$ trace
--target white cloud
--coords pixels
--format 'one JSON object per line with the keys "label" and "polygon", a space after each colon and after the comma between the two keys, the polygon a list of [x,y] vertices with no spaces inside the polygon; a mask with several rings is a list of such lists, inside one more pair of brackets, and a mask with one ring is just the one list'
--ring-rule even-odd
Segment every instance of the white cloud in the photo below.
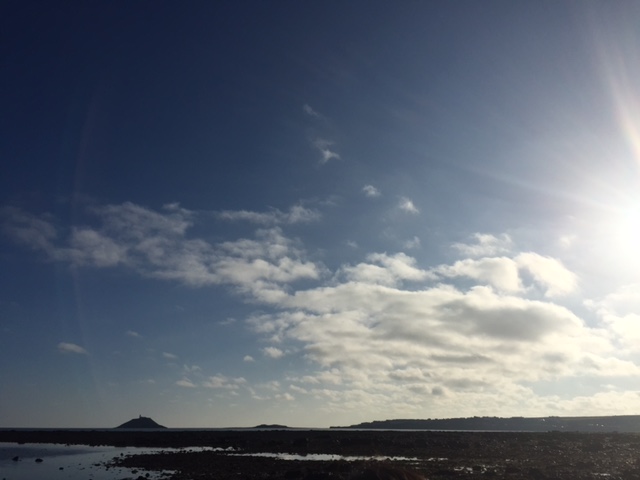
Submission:
{"label": "white cloud", "polygon": [[310,106],[308,104],[304,104],[303,107],[303,111],[308,115],[312,117],[318,118],[322,118],[322,115],[316,111]]}
{"label": "white cloud", "polygon": [[[281,295],[281,284],[303,279],[317,279],[323,271],[322,267],[304,259],[304,251],[296,246],[294,241],[285,237],[278,227],[256,231],[256,239],[241,239],[214,244],[199,238],[187,238],[188,230],[195,220],[195,214],[174,204],[165,205],[162,212],[156,212],[128,202],[121,205],[96,206],[90,210],[102,223],[97,227],[76,227],[66,241],[62,239],[55,245],[57,237],[50,224],[13,209],[9,209],[7,224],[27,224],[26,230],[12,227],[4,229],[17,241],[42,250],[53,260],[101,268],[123,266],[134,270],[145,276],[176,281],[195,287],[220,284],[232,285],[247,293],[251,292],[258,297],[271,298]],[[293,223],[310,220],[315,214],[310,210],[296,205],[285,216],[287,221]]]}
{"label": "white cloud", "polygon": [[57,346],[58,352],[65,354],[77,354],[88,355],[88,352],[82,347],[76,344],[72,343],[64,342],[60,342]]}
{"label": "white cloud", "polygon": [[513,242],[511,238],[508,234],[503,234],[496,236],[489,234],[476,233],[472,236],[476,243],[467,244],[461,243],[456,243],[452,245],[452,248],[458,250],[460,254],[473,257],[493,256],[510,252],[513,246]]}
{"label": "white cloud", "polygon": [[2,228],[5,233],[16,241],[36,250],[41,250],[53,256],[54,247],[53,242],[58,235],[50,217],[46,215],[38,216],[32,214],[15,207],[4,207],[0,209],[0,217],[3,221]]}
{"label": "white cloud", "polygon": [[295,397],[289,393],[287,392],[286,392],[282,394],[277,394],[275,397],[276,399],[281,400],[290,401],[294,401],[295,399]]}
{"label": "white cloud", "polygon": [[416,236],[414,236],[414,237],[404,242],[404,247],[408,249],[415,249],[420,248],[421,244],[420,238]]}
{"label": "white cloud", "polygon": [[163,358],[170,360],[177,360],[178,358],[178,356],[172,353],[167,352],[163,352],[162,354]]}
{"label": "white cloud", "polygon": [[559,261],[549,257],[545,257],[535,253],[529,252],[519,254],[515,259],[519,266],[529,272],[533,277],[536,282],[546,288],[545,296],[552,297],[569,294],[577,290],[578,278],[574,273],[570,271]]}
{"label": "white cloud", "polygon": [[225,376],[221,374],[219,374],[210,377],[202,383],[202,386],[207,388],[229,390],[236,390],[241,386],[246,384],[248,382],[243,377],[231,378]]}
{"label": "white cloud", "polygon": [[183,378],[177,381],[176,380],[176,385],[187,388],[197,388],[197,387],[192,381],[185,377],[183,377]]}
{"label": "white cloud", "polygon": [[411,405],[426,394],[445,398],[450,409],[463,399],[476,398],[479,406],[488,406],[502,395],[501,405],[522,401],[521,382],[547,381],[574,375],[598,377],[613,375],[630,376],[640,372],[632,363],[616,359],[607,335],[599,329],[590,328],[571,311],[554,303],[531,300],[512,294],[498,293],[488,286],[474,286],[466,291],[443,285],[412,291],[352,277],[347,282],[295,292],[279,301],[282,312],[252,317],[249,323],[257,333],[302,345],[306,357],[318,366],[316,373],[299,380],[304,383],[318,385],[313,394],[327,402],[327,408],[375,409],[393,412],[400,405]]}
{"label": "white cloud", "polygon": [[[561,261],[532,252],[517,252],[509,235],[476,234],[470,244],[454,244],[462,259],[430,269],[405,253],[371,253],[356,265],[342,264],[330,271],[320,263],[312,262],[300,241],[286,236],[280,227],[259,229],[253,236],[215,243],[192,234],[197,215],[172,204],[156,212],[131,204],[94,208],[96,224],[69,230],[67,236],[58,233],[51,218],[9,211],[6,232],[25,245],[45,253],[50,260],[80,263],[93,268],[123,267],[144,276],[180,282],[189,286],[228,285],[261,310],[248,319],[248,325],[259,338],[272,344],[261,351],[266,357],[277,358],[294,351],[305,358],[297,378],[282,379],[309,387],[288,390],[322,400],[324,413],[382,412],[387,416],[429,412],[430,416],[451,414],[519,414],[526,399],[529,411],[553,412],[576,406],[582,411],[600,404],[603,398],[630,400],[623,392],[586,399],[540,395],[533,390],[538,381],[550,385],[577,378],[585,384],[612,385],[640,375],[635,360],[640,342],[640,289],[634,284],[586,304],[595,314],[588,324],[562,303],[561,295],[577,292],[578,278]],[[191,388],[199,386],[220,390],[220,395],[246,391],[255,398],[287,399],[279,383],[253,388],[241,377],[205,376],[193,367],[185,367],[176,385]],[[60,343],[60,352],[87,353],[80,346]],[[163,357],[174,361],[178,357],[164,352]],[[270,392],[268,396],[260,395],[260,387]],[[90,248],[105,247],[97,255]]]}
{"label": "white cloud", "polygon": [[243,359],[244,362],[253,362],[255,361],[253,357],[249,355],[245,355]]}
{"label": "white cloud", "polygon": [[493,257],[495,258],[467,259],[455,262],[453,265],[446,265],[435,268],[434,272],[447,277],[458,277],[463,276],[483,282],[485,282],[501,290],[511,292],[516,292],[522,289],[521,283],[518,270],[518,265],[514,260],[504,257]]}
{"label": "white cloud", "polygon": [[307,390],[301,387],[292,384],[289,387],[290,390],[300,394],[307,394],[308,392]]}
{"label": "white cloud", "polygon": [[417,268],[415,259],[403,253],[398,253],[393,255],[389,255],[385,253],[377,253],[366,256],[369,263],[361,263],[354,266],[343,266],[340,273],[346,277],[348,281],[378,284],[383,285],[396,285],[404,281],[417,281],[424,280],[428,278],[436,278],[431,274],[421,269]]}
{"label": "white cloud", "polygon": [[598,300],[587,300],[585,303],[589,308],[596,312],[601,321],[614,336],[615,341],[623,347],[625,351],[632,352],[640,352],[640,283],[621,286],[622,287]]}
{"label": "white cloud", "polygon": [[381,194],[380,190],[372,185],[365,185],[362,189],[363,193],[364,192],[365,196],[372,198],[379,197]]}
{"label": "white cloud", "polygon": [[141,338],[142,336],[137,332],[130,330],[129,330],[125,332],[125,336],[126,335],[130,337],[137,338]]}
{"label": "white cloud", "polygon": [[563,235],[559,237],[558,242],[560,246],[566,249],[571,248],[575,243],[577,239],[577,235],[571,234],[566,234],[568,235]]}
{"label": "white cloud", "polygon": [[283,351],[275,347],[265,347],[263,350],[263,354],[268,357],[271,358],[275,359],[280,358],[284,355]]}
{"label": "white cloud", "polygon": [[287,224],[308,223],[316,221],[321,218],[321,214],[316,210],[307,208],[300,205],[291,206],[287,213],[277,209],[272,209],[266,212],[259,212],[243,210],[228,210],[222,211],[217,214],[219,218],[232,221],[246,221],[261,225],[269,226]]}
{"label": "white cloud", "polygon": [[413,201],[405,197],[401,197],[398,207],[401,210],[408,213],[415,214],[419,214],[420,212],[418,208],[414,205]]}
{"label": "white cloud", "polygon": [[87,265],[99,267],[111,267],[128,261],[127,254],[127,248],[117,243],[113,240],[98,232],[89,228],[73,228],[70,240],[70,247],[65,253],[69,260],[76,265]]}
{"label": "white cloud", "polygon": [[339,154],[329,148],[336,142],[321,138],[316,138],[312,143],[315,148],[321,153],[320,163],[324,164],[333,159],[339,159],[341,158]]}

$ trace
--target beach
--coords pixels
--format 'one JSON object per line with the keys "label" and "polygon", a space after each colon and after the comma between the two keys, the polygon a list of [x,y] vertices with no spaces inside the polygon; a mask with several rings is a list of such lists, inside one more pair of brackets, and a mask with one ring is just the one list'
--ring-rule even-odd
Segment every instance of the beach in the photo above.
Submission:
{"label": "beach", "polygon": [[[142,474],[164,471],[166,478],[177,480],[198,479],[207,480],[283,478],[288,479],[353,478],[370,466],[383,464],[410,470],[430,479],[470,478],[547,479],[640,479],[640,435],[615,433],[527,432],[453,432],[407,431],[300,430],[168,430],[153,431],[95,430],[0,431],[0,442],[130,447],[149,447],[160,449],[154,453],[127,455],[105,462],[105,467],[126,467],[138,470]],[[171,452],[161,449],[180,448]]]}

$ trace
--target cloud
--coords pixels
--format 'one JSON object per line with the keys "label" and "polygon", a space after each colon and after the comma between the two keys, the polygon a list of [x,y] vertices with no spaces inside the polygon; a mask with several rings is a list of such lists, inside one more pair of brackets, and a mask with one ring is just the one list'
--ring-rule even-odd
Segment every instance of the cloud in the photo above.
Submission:
{"label": "cloud", "polygon": [[87,228],[73,228],[70,240],[70,248],[65,251],[60,251],[61,256],[66,256],[73,264],[83,266],[110,267],[126,263],[128,259],[126,246],[119,245],[113,240],[94,230]]}
{"label": "cloud", "polygon": [[243,359],[244,362],[253,362],[255,361],[253,357],[249,355],[245,355]]}
{"label": "cloud", "polygon": [[568,294],[573,292],[577,289],[578,283],[578,277],[564,266],[559,260],[537,254],[537,253],[528,252],[519,254],[515,259],[518,265],[529,272],[537,283],[546,288],[545,295],[549,297],[554,297]]}
{"label": "cloud", "polygon": [[408,249],[415,249],[420,248],[421,244],[421,243],[420,239],[416,236],[412,237],[414,238],[408,240],[404,242],[404,247]]}
{"label": "cloud", "polygon": [[57,238],[58,234],[48,215],[37,216],[15,207],[3,207],[0,211],[0,218],[3,220],[2,227],[3,232],[16,241],[35,250],[41,250],[54,257],[54,252],[53,241]]}
{"label": "cloud", "polygon": [[401,210],[408,213],[415,214],[419,214],[420,212],[418,208],[414,205],[413,201],[405,197],[401,197],[398,207]]}
{"label": "cloud", "polygon": [[368,263],[361,263],[354,266],[343,266],[340,272],[348,281],[386,285],[396,285],[404,281],[418,281],[430,278],[435,278],[432,274],[416,267],[416,260],[403,253],[398,253],[393,255],[389,255],[385,253],[375,253],[367,256]]}
{"label": "cloud", "polygon": [[489,234],[475,233],[472,237],[476,242],[469,244],[459,243],[455,243],[451,246],[464,256],[478,257],[485,256],[492,256],[510,252],[513,246],[513,242],[510,236],[506,234],[503,234],[496,236]]}
{"label": "cloud", "polygon": [[[519,263],[507,257],[469,259],[444,266],[437,271],[420,269],[415,260],[405,255],[371,254],[366,263],[342,267],[332,284],[292,292],[276,301],[279,312],[252,316],[248,324],[258,334],[284,345],[302,345],[302,352],[317,368],[316,373],[300,378],[300,382],[317,386],[310,394],[323,401],[329,410],[342,411],[346,409],[407,412],[398,405],[409,408],[426,395],[445,398],[449,408],[464,408],[459,402],[474,400],[480,410],[491,411],[491,404],[515,405],[532,393],[521,385],[528,382],[551,381],[565,377],[579,376],[589,378],[636,375],[640,370],[632,362],[617,358],[606,331],[589,326],[569,309],[551,302],[523,298],[526,291],[519,277]],[[441,275],[445,278],[467,277],[473,283],[467,289],[441,284],[409,290],[401,286],[407,281],[430,282]],[[538,260],[527,257],[527,265]]]}
{"label": "cloud", "polygon": [[178,358],[178,356],[172,353],[167,352],[163,352],[162,354],[163,358],[170,360],[177,360]]}
{"label": "cloud", "polygon": [[263,349],[263,354],[268,357],[271,358],[275,359],[280,358],[284,355],[283,351],[277,348],[273,347],[267,347]]}
{"label": "cloud", "polygon": [[317,138],[311,143],[321,154],[320,164],[324,164],[333,159],[341,160],[341,156],[336,152],[329,148],[336,142],[321,138]]}
{"label": "cloud", "polygon": [[[44,253],[49,260],[92,268],[120,268],[148,277],[196,287],[226,285],[257,310],[246,320],[249,328],[266,345],[261,352],[268,358],[280,358],[292,351],[304,358],[297,377],[253,388],[242,377],[206,376],[190,367],[182,371],[177,386],[219,389],[221,394],[246,391],[256,398],[285,399],[282,385],[294,382],[305,386],[306,396],[322,403],[324,413],[363,412],[405,415],[448,415],[454,410],[463,415],[519,414],[525,401],[529,412],[564,412],[587,401],[567,393],[564,398],[537,393],[536,384],[557,385],[577,379],[584,384],[620,385],[640,375],[636,362],[640,333],[640,289],[634,284],[588,302],[589,323],[577,315],[566,295],[577,292],[580,280],[561,260],[533,252],[518,252],[510,235],[475,234],[469,242],[453,244],[460,259],[431,267],[404,252],[371,252],[358,263],[341,263],[329,268],[313,260],[300,240],[288,237],[282,228],[271,223],[253,222],[261,227],[252,235],[215,242],[196,234],[200,216],[173,203],[155,211],[129,203],[91,209],[94,222],[66,230],[56,229],[53,219],[13,210],[4,211],[4,231],[21,244]],[[83,353],[70,347],[59,346],[60,352]],[[605,398],[629,399],[622,392]],[[594,406],[606,397],[593,397]],[[104,246],[98,255],[90,250]]]}
{"label": "cloud", "polygon": [[82,347],[74,343],[60,342],[57,346],[58,352],[65,354],[77,354],[88,355],[88,352]]}
{"label": "cloud", "polygon": [[247,382],[243,377],[231,378],[225,376],[220,374],[210,377],[202,383],[202,386],[208,388],[217,389],[234,390],[238,389],[241,385],[245,385]]}
{"label": "cloud", "polygon": [[373,198],[381,196],[381,191],[372,185],[365,185],[362,189],[366,197]]}
{"label": "cloud", "polygon": [[[9,209],[6,231],[19,243],[42,250],[51,260],[65,262],[79,266],[99,268],[125,267],[136,271],[144,276],[177,282],[196,287],[225,284],[237,287],[242,291],[267,296],[280,295],[281,284],[303,279],[318,279],[324,268],[307,260],[303,251],[277,227],[257,230],[254,239],[241,239],[214,244],[199,238],[188,237],[188,233],[196,218],[195,213],[173,204],[165,205],[159,213],[128,202],[123,204],[92,208],[88,211],[99,221],[98,226],[74,227],[67,239],[59,238],[51,224],[14,209]],[[280,216],[277,211],[270,214],[273,218],[280,217],[290,223],[309,221],[316,216],[313,211],[300,207],[292,207],[286,215]],[[13,224],[28,225],[23,228],[13,228]]]}
{"label": "cloud", "polygon": [[566,234],[568,235],[563,235],[559,237],[558,242],[561,247],[567,249],[571,248],[574,244],[577,239],[577,235],[571,234]]}
{"label": "cloud", "polygon": [[312,117],[318,118],[322,118],[322,115],[316,111],[310,106],[308,104],[304,104],[303,107],[303,111],[308,115]]}
{"label": "cloud", "polygon": [[185,377],[184,377],[180,380],[176,381],[176,385],[187,388],[197,388],[197,387],[192,381]]}
{"label": "cloud", "polygon": [[509,258],[503,257],[491,257],[493,258],[471,259],[467,259],[455,262],[453,265],[447,265],[438,267],[433,271],[439,274],[448,277],[457,277],[464,276],[476,280],[487,283],[501,290],[509,292],[516,292],[522,289],[517,262]]}
{"label": "cloud", "polygon": [[142,338],[142,336],[137,332],[130,330],[129,330],[125,332],[125,336],[126,335],[130,337],[137,338]]}
{"label": "cloud", "polygon": [[270,226],[286,224],[308,223],[316,221],[321,218],[321,214],[316,210],[306,208],[299,205],[291,207],[288,212],[283,212],[277,209],[273,209],[267,212],[258,212],[243,210],[236,211],[228,210],[217,213],[218,217],[224,220],[237,221],[246,221],[256,224]]}
{"label": "cloud", "polygon": [[[337,368],[337,373],[333,376],[351,384],[369,385],[387,383],[392,387],[402,371],[427,382],[428,386],[458,390],[468,381],[482,380],[486,385],[498,385],[508,382],[552,378],[563,370],[587,370],[594,374],[598,369],[581,363],[585,356],[584,352],[607,352],[607,342],[567,309],[554,304],[498,294],[489,287],[474,287],[466,292],[444,285],[417,291],[408,291],[374,284],[351,282],[296,293],[289,301],[290,312],[256,317],[250,323],[257,332],[276,332],[280,338],[302,343],[307,356],[322,366]],[[469,370],[466,366],[471,364],[476,368]],[[556,358],[561,358],[562,364],[558,364]],[[561,351],[562,357],[553,356]],[[328,382],[326,377],[319,382]]]}
{"label": "cloud", "polygon": [[276,399],[281,400],[290,401],[294,401],[295,399],[295,397],[289,393],[287,392],[286,392],[282,394],[277,394],[275,397]]}
{"label": "cloud", "polygon": [[585,305],[596,313],[600,320],[614,336],[616,343],[620,345],[628,352],[633,353],[640,352],[640,283],[623,285],[613,292],[599,299],[585,301]]}
{"label": "cloud", "polygon": [[183,372],[186,374],[200,374],[202,370],[200,366],[196,365],[183,365]]}

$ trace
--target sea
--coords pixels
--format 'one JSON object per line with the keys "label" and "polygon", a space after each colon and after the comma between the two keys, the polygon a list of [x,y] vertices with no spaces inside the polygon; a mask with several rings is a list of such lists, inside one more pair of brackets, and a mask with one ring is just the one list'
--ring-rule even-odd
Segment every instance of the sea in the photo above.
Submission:
{"label": "sea", "polygon": [[107,464],[117,457],[135,454],[150,453],[175,450],[175,449],[160,449],[129,447],[92,446],[74,445],[46,444],[28,444],[6,443],[0,442],[0,480],[37,480],[41,479],[56,480],[96,480],[135,479],[142,476],[151,480],[163,477],[172,472],[149,472],[132,469],[111,467]]}
{"label": "sea", "polygon": [[[150,480],[159,480],[169,477],[173,472],[169,471],[149,472],[145,470],[132,469],[109,466],[113,460],[123,456],[154,453],[187,451],[224,450],[230,455],[248,455],[231,449],[223,449],[208,447],[164,448],[98,446],[51,444],[22,444],[7,442],[0,442],[0,480],[126,480],[137,480],[141,477]],[[272,453],[252,453],[251,456],[259,456],[277,458],[284,460],[321,460],[325,461],[338,460],[354,461],[359,460],[418,460],[404,457],[350,456],[316,454],[300,455]],[[1,430],[39,431],[60,429],[2,429]],[[263,429],[203,429],[208,430],[265,430]],[[172,430],[183,431],[191,429],[163,429],[162,431]],[[85,431],[89,429],[63,429],[67,430]],[[323,429],[299,429],[303,430],[325,430]],[[104,429],[90,429],[92,432]]]}

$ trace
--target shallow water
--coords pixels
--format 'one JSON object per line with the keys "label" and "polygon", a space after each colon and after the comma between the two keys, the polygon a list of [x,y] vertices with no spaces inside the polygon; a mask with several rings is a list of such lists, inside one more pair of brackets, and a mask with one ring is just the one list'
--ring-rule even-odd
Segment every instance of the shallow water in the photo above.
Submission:
{"label": "shallow water", "polygon": [[228,455],[239,456],[248,456],[273,458],[282,460],[303,461],[336,461],[340,460],[347,461],[365,461],[369,460],[376,461],[418,461],[418,458],[412,457],[373,456],[346,456],[335,454],[309,454],[303,455],[283,453],[273,453],[264,452],[260,453],[231,453]]}
{"label": "shallow water", "polygon": [[[89,446],[67,446],[55,444],[31,444],[21,445],[14,443],[0,443],[0,480],[38,480],[42,479],[53,480],[108,480],[130,478],[147,475],[147,471],[137,471],[133,469],[108,467],[103,464],[110,461],[115,457],[145,453],[156,453],[167,449],[158,449],[127,447],[123,448],[104,446],[97,447]],[[150,472],[148,479],[156,479],[168,472]],[[19,457],[18,461],[12,460],[15,456]],[[42,462],[35,461],[42,458]]]}

